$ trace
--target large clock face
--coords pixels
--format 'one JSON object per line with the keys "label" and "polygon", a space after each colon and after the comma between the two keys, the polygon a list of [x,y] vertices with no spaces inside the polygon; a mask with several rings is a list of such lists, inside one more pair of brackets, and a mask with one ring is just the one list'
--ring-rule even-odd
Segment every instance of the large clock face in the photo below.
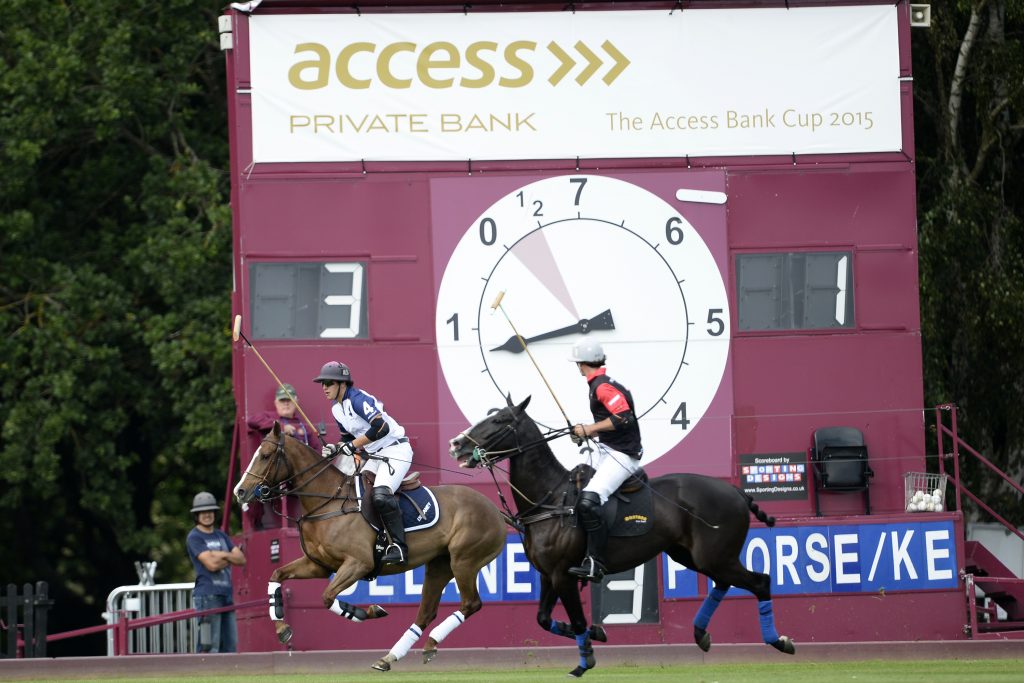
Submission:
{"label": "large clock face", "polygon": [[[600,342],[607,355],[607,373],[631,390],[639,420],[647,465],[691,435],[718,391],[728,359],[730,314],[724,280],[708,247],[687,219],[661,198],[634,184],[602,176],[572,175],[544,179],[526,185],[497,200],[466,228],[443,273],[436,309],[436,338],[443,375],[459,408],[471,423],[481,418],[489,408],[504,405],[507,394],[517,401],[531,395],[530,415],[544,427],[565,427],[560,403],[571,423],[591,422],[587,385],[569,358],[573,344],[587,338]],[[580,460],[579,450],[566,438],[551,443],[560,460],[568,466]],[[493,301],[504,291],[500,309],[492,309]],[[531,353],[525,353],[516,331]]]}

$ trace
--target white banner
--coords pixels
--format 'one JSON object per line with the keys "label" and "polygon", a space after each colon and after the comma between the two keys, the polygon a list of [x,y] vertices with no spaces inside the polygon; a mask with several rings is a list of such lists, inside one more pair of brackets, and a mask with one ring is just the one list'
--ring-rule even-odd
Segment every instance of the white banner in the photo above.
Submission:
{"label": "white banner", "polygon": [[542,13],[304,15],[257,15],[249,17],[254,161],[259,162],[588,158],[800,154],[897,151],[902,148],[896,6],[891,5],[669,11],[602,11]]}

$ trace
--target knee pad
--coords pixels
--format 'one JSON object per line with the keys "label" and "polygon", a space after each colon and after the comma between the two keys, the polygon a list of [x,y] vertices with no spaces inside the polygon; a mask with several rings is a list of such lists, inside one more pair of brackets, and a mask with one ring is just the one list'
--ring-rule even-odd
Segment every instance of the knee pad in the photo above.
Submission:
{"label": "knee pad", "polygon": [[372,495],[372,499],[375,506],[385,508],[389,507],[393,498],[393,494],[388,486],[378,486],[373,488]]}
{"label": "knee pad", "polygon": [[601,518],[602,506],[599,494],[591,491],[582,491],[576,505],[576,513],[580,518],[584,528],[591,529],[601,525]]}
{"label": "knee pad", "polygon": [[374,506],[378,511],[385,512],[398,509],[398,499],[391,493],[391,489],[386,486],[374,486],[374,491],[373,496],[374,502]]}

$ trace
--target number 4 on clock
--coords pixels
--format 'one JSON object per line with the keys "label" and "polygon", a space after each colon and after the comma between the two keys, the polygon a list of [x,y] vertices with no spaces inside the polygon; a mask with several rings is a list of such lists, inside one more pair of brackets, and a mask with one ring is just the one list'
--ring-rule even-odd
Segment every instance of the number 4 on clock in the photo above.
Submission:
{"label": "number 4 on clock", "polygon": [[686,402],[681,402],[673,415],[671,422],[673,424],[680,424],[683,430],[687,429],[690,422],[686,416]]}

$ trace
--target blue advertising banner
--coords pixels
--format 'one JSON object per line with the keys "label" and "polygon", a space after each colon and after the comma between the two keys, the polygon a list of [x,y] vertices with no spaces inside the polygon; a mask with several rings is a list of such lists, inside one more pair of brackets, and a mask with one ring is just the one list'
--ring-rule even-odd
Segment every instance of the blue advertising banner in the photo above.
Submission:
{"label": "blue advertising banner", "polygon": [[[773,594],[852,593],[903,590],[949,589],[957,586],[957,563],[953,521],[929,521],[900,523],[831,526],[819,525],[752,529],[741,553],[741,562],[750,569],[771,574]],[[539,576],[530,564],[518,534],[509,534],[503,552],[481,571],[476,583],[484,602],[518,601],[532,602],[539,600]],[[418,603],[422,589],[424,569],[420,567],[403,574],[381,577],[369,582],[360,581],[340,595],[345,601],[357,603],[403,604]],[[662,555],[662,598],[699,598],[697,574]],[[460,599],[453,581],[445,589],[441,602],[457,603]],[[658,580],[656,576],[643,576],[644,581]]]}
{"label": "blue advertising banner", "polygon": [[[483,602],[518,601],[534,602],[539,599],[539,575],[527,559],[521,538],[518,534],[508,534],[504,550],[493,561],[483,568],[477,578],[477,586]],[[417,604],[420,599],[425,571],[423,567],[418,567],[402,574],[379,577],[369,582],[359,581],[338,596],[345,601],[358,604],[366,602],[381,604]],[[442,595],[442,603],[458,603],[460,599],[454,580],[447,585]]]}
{"label": "blue advertising banner", "polygon": [[[847,593],[955,588],[958,580],[954,530],[952,521],[826,526],[811,526],[752,529],[741,553],[741,560],[748,569],[771,574],[773,594]],[[664,598],[696,597],[696,581],[688,579],[695,574],[663,555]]]}

